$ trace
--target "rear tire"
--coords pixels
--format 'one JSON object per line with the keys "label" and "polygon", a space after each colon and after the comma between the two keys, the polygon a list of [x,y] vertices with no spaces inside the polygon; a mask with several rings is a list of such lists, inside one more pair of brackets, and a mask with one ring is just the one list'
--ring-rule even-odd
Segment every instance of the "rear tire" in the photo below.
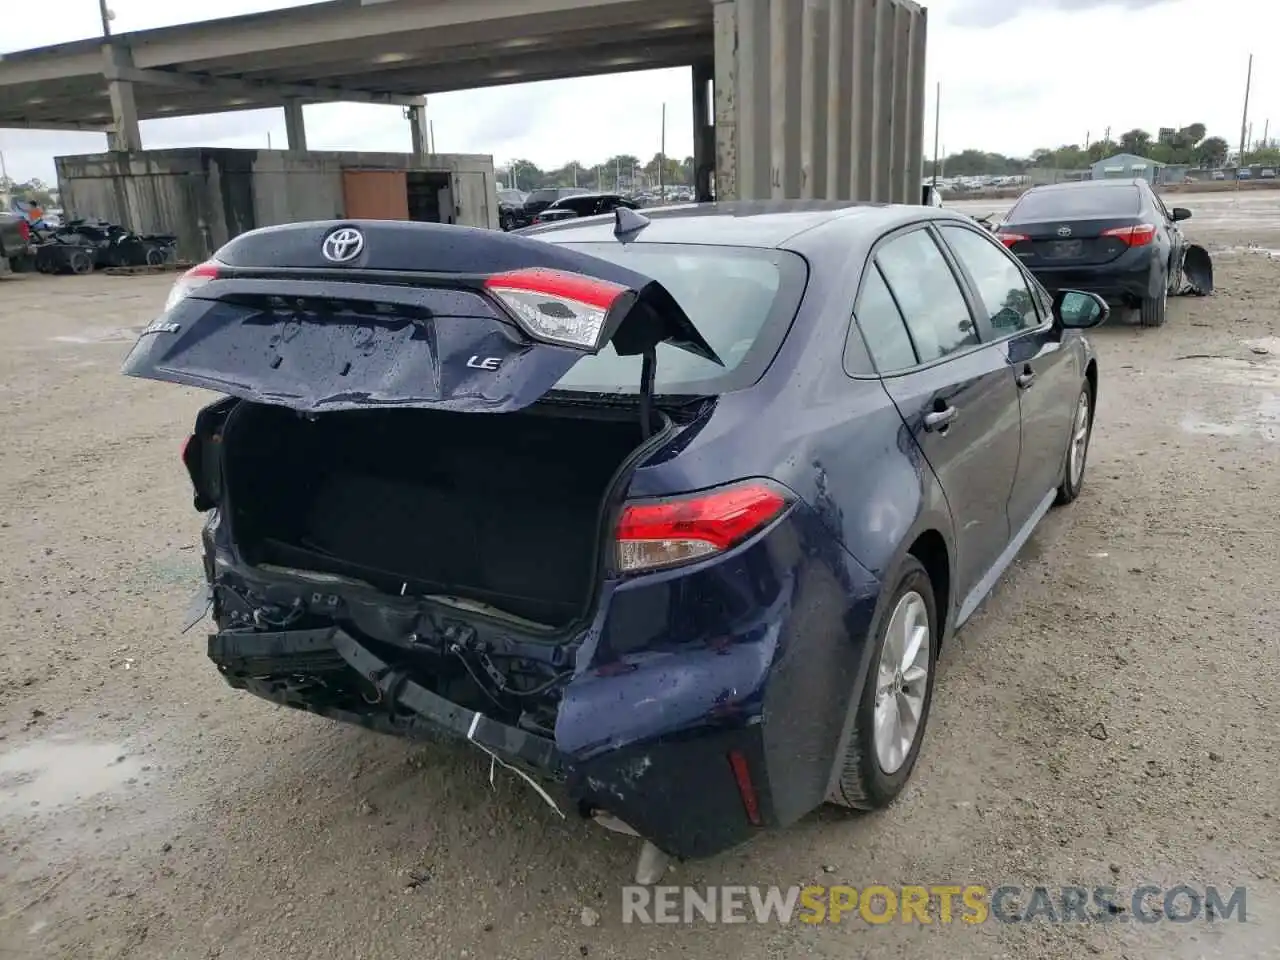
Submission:
{"label": "rear tire", "polygon": [[1140,322],[1143,327],[1161,327],[1165,322],[1167,311],[1168,291],[1165,285],[1157,298],[1143,298],[1140,304]]}
{"label": "rear tire", "polygon": [[[838,785],[829,800],[836,805],[859,810],[872,810],[885,807],[901,793],[912,772],[927,725],[941,629],[932,585],[924,566],[912,555],[907,556],[882,621],[873,639],[868,673],[858,706]],[[877,706],[891,718],[899,705],[918,697],[918,717],[906,748],[900,747],[907,733],[897,738],[884,736],[884,723],[877,732]],[[915,657],[908,656],[912,636],[918,636],[921,626],[925,632],[918,642],[928,647]],[[886,679],[884,666],[896,664],[896,668]],[[888,658],[884,656],[887,643],[891,645]],[[903,670],[904,657],[912,664]],[[896,751],[891,749],[893,743],[900,745]],[[896,716],[905,716],[900,709]]]}

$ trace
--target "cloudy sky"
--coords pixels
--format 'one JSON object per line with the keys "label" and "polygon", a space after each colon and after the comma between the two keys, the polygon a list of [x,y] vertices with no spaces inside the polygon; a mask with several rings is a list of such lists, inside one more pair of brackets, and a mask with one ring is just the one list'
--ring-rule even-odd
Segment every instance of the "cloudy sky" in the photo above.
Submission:
{"label": "cloudy sky", "polygon": [[[1280,35],[1280,5],[1267,0],[931,0],[928,47],[929,85],[943,84],[942,142],[948,152],[972,148],[1015,154],[1101,136],[1108,125],[1114,136],[1127,129],[1206,123],[1210,132],[1237,143],[1247,55],[1256,52],[1250,112],[1256,138],[1270,115],[1280,137],[1280,56],[1260,40]],[[661,104],[668,104],[668,153],[683,156],[692,151],[688,71],[673,70],[487,89],[431,97],[430,106],[438,151],[492,153],[499,163],[520,156],[550,168],[577,159],[587,165],[619,152],[651,157],[659,147]],[[147,148],[208,145],[260,147],[285,143],[283,115],[278,110],[144,121],[142,133]],[[409,130],[395,107],[330,104],[307,107],[308,145],[313,149],[409,150]],[[100,30],[96,0],[50,0],[0,38],[0,52],[97,36]],[[104,135],[0,130],[0,148],[12,177],[54,179],[52,156],[105,150]],[[197,18],[180,10],[215,10],[226,16],[303,4],[305,0],[221,0],[213,6],[163,0],[111,0],[117,32],[169,25]]]}

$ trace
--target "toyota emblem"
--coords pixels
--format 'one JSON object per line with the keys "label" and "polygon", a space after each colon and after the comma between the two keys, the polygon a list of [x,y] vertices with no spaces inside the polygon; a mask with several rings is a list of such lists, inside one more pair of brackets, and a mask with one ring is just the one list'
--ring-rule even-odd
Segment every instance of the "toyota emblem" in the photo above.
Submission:
{"label": "toyota emblem", "polygon": [[1058,227],[1057,234],[1062,237],[1069,237],[1072,233],[1071,227],[1067,225]]}
{"label": "toyota emblem", "polygon": [[363,251],[365,242],[363,234],[355,228],[346,227],[335,230],[324,239],[322,246],[322,254],[328,261],[336,263],[345,263],[356,259]]}

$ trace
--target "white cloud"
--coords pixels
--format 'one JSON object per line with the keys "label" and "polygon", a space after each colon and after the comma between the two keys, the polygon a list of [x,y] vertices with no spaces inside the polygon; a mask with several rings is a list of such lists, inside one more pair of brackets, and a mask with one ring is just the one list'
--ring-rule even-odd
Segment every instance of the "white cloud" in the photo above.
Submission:
{"label": "white cloud", "polygon": [[[929,9],[929,96],[926,141],[932,141],[932,84],[942,82],[942,142],[951,153],[969,147],[1015,154],[1101,136],[1109,125],[1113,137],[1130,128],[1205,122],[1211,133],[1238,141],[1245,68],[1251,40],[1280,33],[1280,7],[1260,0],[932,0]],[[519,156],[549,167],[574,159],[589,164],[624,151],[647,158],[659,149],[661,104],[668,103],[667,148],[672,156],[691,153],[690,82],[684,69],[495,88],[433,96],[429,107],[439,151],[494,154],[499,162]],[[307,107],[308,143],[312,149],[408,150],[410,133],[397,108],[336,104]],[[279,110],[146,121],[142,127],[147,147],[210,145],[260,147],[285,143],[283,116]],[[0,130],[0,146],[12,176],[53,178],[53,155],[101,151],[106,143],[102,135]],[[80,39],[100,33],[95,0],[60,0],[58,18],[29,18],[1,43],[12,49]],[[1250,110],[1256,138],[1273,108],[1280,137],[1280,66],[1258,49]],[[159,0],[112,0],[116,32],[181,23],[180,5]],[[284,0],[221,0],[218,11],[225,16],[300,4]]]}

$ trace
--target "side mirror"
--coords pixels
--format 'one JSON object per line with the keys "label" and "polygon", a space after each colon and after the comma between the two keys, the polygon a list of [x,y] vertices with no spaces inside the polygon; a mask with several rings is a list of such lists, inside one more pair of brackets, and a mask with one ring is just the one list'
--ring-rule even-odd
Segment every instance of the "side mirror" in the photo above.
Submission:
{"label": "side mirror", "polygon": [[1053,315],[1056,326],[1065,329],[1088,329],[1104,323],[1109,318],[1110,308],[1104,299],[1097,294],[1073,290],[1061,290],[1053,296]]}
{"label": "side mirror", "polygon": [[1192,218],[1192,211],[1186,208],[1180,207],[1174,207],[1171,211],[1171,219],[1176,222],[1186,220]]}

